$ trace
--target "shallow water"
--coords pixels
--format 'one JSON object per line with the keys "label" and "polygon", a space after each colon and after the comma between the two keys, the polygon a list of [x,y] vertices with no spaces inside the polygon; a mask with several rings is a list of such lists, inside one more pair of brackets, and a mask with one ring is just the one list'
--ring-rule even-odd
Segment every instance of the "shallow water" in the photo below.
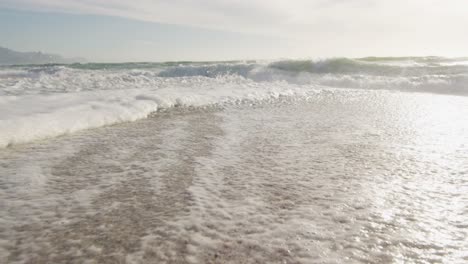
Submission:
{"label": "shallow water", "polygon": [[313,263],[464,263],[468,260],[468,97],[377,91],[343,91],[321,93],[306,100],[277,102],[273,104],[233,106],[216,109],[193,109],[175,108],[136,122],[98,128],[56,138],[0,149],[0,263]]}

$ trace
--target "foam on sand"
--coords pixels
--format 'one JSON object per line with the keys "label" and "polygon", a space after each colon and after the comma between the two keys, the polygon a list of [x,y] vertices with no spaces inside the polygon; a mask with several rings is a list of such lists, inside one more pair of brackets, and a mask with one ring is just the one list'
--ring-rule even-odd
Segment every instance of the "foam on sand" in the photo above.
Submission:
{"label": "foam on sand", "polygon": [[[98,127],[117,123],[133,121],[147,117],[148,115],[161,109],[181,106],[188,107],[197,107],[214,105],[235,104],[247,101],[256,103],[265,100],[275,100],[282,96],[304,95],[305,91],[288,87],[267,87],[260,85],[249,87],[237,87],[232,90],[229,83],[219,83],[208,82],[198,88],[170,87],[159,89],[144,89],[106,90],[90,92],[8,96],[0,97],[0,147],[66,134],[85,129]],[[209,84],[218,86],[211,88]]]}

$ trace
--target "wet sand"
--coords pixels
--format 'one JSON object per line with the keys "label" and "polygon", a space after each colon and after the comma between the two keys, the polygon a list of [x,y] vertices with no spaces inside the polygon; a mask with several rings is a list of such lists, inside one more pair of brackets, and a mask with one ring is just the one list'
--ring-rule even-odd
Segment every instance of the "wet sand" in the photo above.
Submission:
{"label": "wet sand", "polygon": [[[467,261],[468,183],[468,124],[459,121],[468,114],[467,99],[460,97],[386,93],[386,94],[315,98],[308,102],[289,102],[284,104],[214,109],[173,109],[140,121],[95,129],[0,150],[0,262],[5,263],[344,263],[437,262],[463,263]],[[447,110],[444,114],[434,113],[434,108]]]}

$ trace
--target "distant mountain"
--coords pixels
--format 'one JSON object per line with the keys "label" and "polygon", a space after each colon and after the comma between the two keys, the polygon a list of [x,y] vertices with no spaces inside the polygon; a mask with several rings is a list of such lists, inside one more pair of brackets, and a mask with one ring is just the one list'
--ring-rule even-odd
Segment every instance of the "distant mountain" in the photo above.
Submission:
{"label": "distant mountain", "polygon": [[0,47],[0,65],[8,65],[31,64],[44,64],[55,63],[64,64],[80,62],[85,62],[85,59],[81,58],[63,58],[62,56],[54,54],[50,54],[39,52],[19,52],[11,50],[6,48]]}

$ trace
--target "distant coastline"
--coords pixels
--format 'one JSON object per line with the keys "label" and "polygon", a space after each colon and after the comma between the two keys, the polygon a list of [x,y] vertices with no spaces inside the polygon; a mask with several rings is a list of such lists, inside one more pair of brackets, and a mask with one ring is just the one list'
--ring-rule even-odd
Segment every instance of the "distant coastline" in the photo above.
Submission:
{"label": "distant coastline", "polygon": [[20,52],[9,49],[8,48],[0,47],[0,65],[12,65],[35,64],[62,64],[79,63],[83,63],[87,60],[83,58],[65,58],[59,55],[40,52]]}

